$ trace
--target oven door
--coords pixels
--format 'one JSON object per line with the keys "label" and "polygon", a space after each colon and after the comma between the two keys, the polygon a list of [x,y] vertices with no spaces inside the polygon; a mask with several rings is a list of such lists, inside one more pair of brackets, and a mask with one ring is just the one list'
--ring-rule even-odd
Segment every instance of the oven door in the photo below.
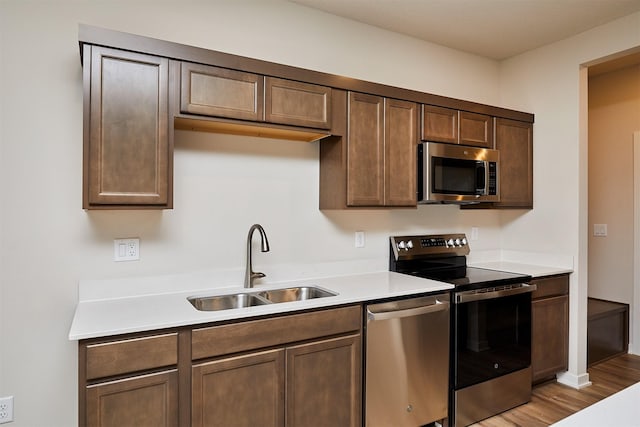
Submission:
{"label": "oven door", "polygon": [[454,388],[457,390],[495,378],[530,366],[531,360],[531,293],[535,289],[535,285],[520,284],[480,290],[455,293],[453,306],[454,330],[453,344],[454,348]]}

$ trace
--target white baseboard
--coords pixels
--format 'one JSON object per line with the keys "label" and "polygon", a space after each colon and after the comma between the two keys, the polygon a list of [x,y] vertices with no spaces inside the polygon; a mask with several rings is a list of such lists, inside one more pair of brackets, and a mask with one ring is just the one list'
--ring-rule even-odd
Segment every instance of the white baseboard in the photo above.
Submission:
{"label": "white baseboard", "polygon": [[558,383],[560,383],[576,389],[581,389],[589,386],[592,384],[589,379],[589,374],[585,373],[578,375],[572,373],[567,371],[556,375]]}

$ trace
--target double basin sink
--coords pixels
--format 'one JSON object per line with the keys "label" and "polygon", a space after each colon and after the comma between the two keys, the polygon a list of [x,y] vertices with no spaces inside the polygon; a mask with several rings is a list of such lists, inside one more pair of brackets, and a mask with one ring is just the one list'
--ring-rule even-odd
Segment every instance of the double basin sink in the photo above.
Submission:
{"label": "double basin sink", "polygon": [[197,310],[204,311],[215,311],[265,305],[275,303],[298,301],[335,296],[337,293],[315,286],[301,286],[278,289],[222,295],[195,297],[189,297],[188,300]]}

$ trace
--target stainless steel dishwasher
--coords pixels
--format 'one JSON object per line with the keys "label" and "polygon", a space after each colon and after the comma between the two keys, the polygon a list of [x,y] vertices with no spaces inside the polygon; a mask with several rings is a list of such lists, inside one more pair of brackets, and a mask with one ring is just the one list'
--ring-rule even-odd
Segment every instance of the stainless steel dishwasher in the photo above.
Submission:
{"label": "stainless steel dishwasher", "polygon": [[447,418],[448,408],[449,354],[449,293],[367,305],[365,373],[365,425],[369,427],[383,426],[406,427],[420,426]]}

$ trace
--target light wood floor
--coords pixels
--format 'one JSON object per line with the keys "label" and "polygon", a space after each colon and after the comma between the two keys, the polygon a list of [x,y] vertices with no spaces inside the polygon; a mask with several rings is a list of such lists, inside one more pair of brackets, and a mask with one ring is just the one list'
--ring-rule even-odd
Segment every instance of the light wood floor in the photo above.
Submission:
{"label": "light wood floor", "polygon": [[548,426],[582,409],[635,383],[640,381],[640,356],[625,354],[595,365],[588,369],[591,386],[579,390],[554,382],[550,382],[534,387],[532,394],[532,400],[526,404],[473,425],[477,427],[511,427],[515,426],[528,427],[537,427]]}

